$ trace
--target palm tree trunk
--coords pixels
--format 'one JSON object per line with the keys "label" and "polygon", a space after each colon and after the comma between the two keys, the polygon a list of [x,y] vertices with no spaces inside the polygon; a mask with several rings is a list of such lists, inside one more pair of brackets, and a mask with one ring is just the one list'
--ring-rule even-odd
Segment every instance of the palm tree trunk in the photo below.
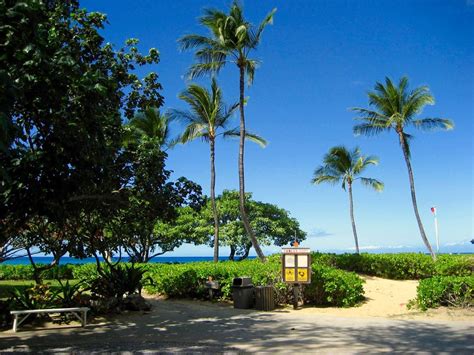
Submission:
{"label": "palm tree trunk", "polygon": [[244,168],[244,147],[246,131],[245,128],[244,103],[244,97],[245,83],[244,84],[245,73],[243,63],[239,65],[240,75],[240,99],[239,103],[240,115],[240,130],[239,153],[239,159],[238,163],[239,173],[239,192],[240,210],[243,224],[246,231],[258,256],[263,261],[267,261],[261,249],[254,233],[250,225],[245,208],[245,191]]}
{"label": "palm tree trunk", "polygon": [[359,248],[358,239],[355,221],[353,209],[353,201],[352,188],[352,184],[350,183],[348,183],[349,200],[350,204],[350,214],[352,226],[353,233],[355,242],[355,246],[356,254],[359,254]]}
{"label": "palm tree trunk", "polygon": [[215,141],[211,137],[210,142],[210,152],[211,174],[211,204],[213,213],[214,221],[214,255],[213,259],[216,264],[219,259],[219,223],[218,216],[215,199]]}
{"label": "palm tree trunk", "polygon": [[416,197],[414,180],[413,173],[410,161],[410,159],[404,135],[403,136],[403,131],[398,132],[399,136],[400,144],[403,151],[404,157],[407,167],[409,178],[412,202],[414,211],[417,221],[421,236],[424,243],[430,253],[433,260],[436,260],[436,255],[434,252],[426,235],[418,210]]}

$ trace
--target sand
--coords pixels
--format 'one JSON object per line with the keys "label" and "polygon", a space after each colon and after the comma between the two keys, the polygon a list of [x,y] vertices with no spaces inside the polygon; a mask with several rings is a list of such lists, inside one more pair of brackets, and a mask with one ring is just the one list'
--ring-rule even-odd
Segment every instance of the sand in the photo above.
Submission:
{"label": "sand", "polygon": [[[410,310],[406,307],[410,300],[415,298],[418,281],[414,280],[391,280],[370,276],[360,275],[365,280],[364,287],[366,300],[359,307],[343,308],[330,307],[324,308],[306,307],[295,312],[318,314],[322,314],[337,315],[345,317],[380,317],[400,319],[438,319],[443,320],[474,321],[474,309],[459,309],[444,307],[433,309],[423,312],[419,310]],[[285,311],[290,309],[285,307]]]}

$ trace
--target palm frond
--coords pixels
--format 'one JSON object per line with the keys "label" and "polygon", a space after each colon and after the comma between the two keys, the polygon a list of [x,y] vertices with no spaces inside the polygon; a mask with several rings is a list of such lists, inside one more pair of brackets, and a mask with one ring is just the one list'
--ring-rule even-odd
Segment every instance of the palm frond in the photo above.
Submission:
{"label": "palm frond", "polygon": [[390,128],[385,126],[376,125],[369,123],[363,123],[361,124],[356,124],[353,128],[353,132],[356,136],[363,135],[368,136],[372,136],[377,135],[385,131],[390,130]]}
{"label": "palm frond", "polygon": [[[268,144],[268,142],[262,137],[256,134],[246,131],[245,135],[245,139],[250,141],[256,143],[263,148],[265,148]],[[240,132],[239,128],[233,128],[235,129],[228,130],[222,133],[223,137],[228,138],[236,138],[240,137]]]}
{"label": "palm frond", "polygon": [[450,130],[454,128],[454,124],[451,120],[447,119],[439,118],[425,118],[423,119],[413,120],[410,122],[415,128],[427,131],[432,130],[440,129],[441,130]]}
{"label": "palm frond", "polygon": [[331,175],[329,174],[324,166],[320,166],[315,170],[313,178],[311,181],[314,184],[328,183],[334,185],[341,181],[341,176],[339,175]]}
{"label": "palm frond", "polygon": [[259,43],[260,43],[261,37],[262,34],[267,25],[272,25],[273,23],[273,17],[277,10],[276,7],[269,12],[259,25],[254,35],[252,36],[251,45],[252,48],[256,48]]}
{"label": "palm frond", "polygon": [[225,60],[221,62],[198,63],[192,65],[189,69],[187,73],[187,76],[190,80],[201,77],[205,75],[214,74],[218,74],[222,68],[225,64]]}
{"label": "palm frond", "polygon": [[201,138],[206,137],[207,133],[207,128],[205,125],[197,123],[192,123],[187,126],[182,134],[179,138],[179,141],[184,144],[185,143],[189,142],[198,138]]}
{"label": "palm frond", "polygon": [[384,189],[384,185],[383,182],[373,178],[360,177],[360,180],[363,185],[370,187],[377,191],[381,191]]}

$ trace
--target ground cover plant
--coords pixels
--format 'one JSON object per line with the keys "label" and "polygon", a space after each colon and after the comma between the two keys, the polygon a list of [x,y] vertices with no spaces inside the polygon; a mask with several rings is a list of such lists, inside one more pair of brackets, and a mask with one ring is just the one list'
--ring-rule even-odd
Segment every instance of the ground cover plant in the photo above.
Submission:
{"label": "ground cover plant", "polygon": [[430,308],[436,308],[441,306],[460,307],[468,308],[474,306],[474,276],[438,276],[422,280],[421,280],[417,289],[417,298],[411,302],[411,306],[415,306],[423,310]]}
{"label": "ground cover plant", "polygon": [[378,277],[403,280],[416,279],[422,279],[434,276],[468,276],[473,274],[474,268],[474,257],[466,255],[439,255],[434,262],[430,256],[423,254],[410,253],[390,254],[370,254],[366,253],[358,254],[342,254],[312,253],[312,257],[313,261],[341,269]]}

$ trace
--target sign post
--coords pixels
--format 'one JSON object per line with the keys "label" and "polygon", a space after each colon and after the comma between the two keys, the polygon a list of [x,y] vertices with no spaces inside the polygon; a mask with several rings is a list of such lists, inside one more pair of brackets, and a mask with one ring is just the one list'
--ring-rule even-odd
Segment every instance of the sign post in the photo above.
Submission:
{"label": "sign post", "polygon": [[434,220],[435,230],[436,239],[437,253],[439,253],[439,239],[438,226],[437,215],[437,211],[435,206],[433,206],[432,208],[431,206],[431,211],[434,216]]}
{"label": "sign post", "polygon": [[311,263],[310,248],[303,248],[293,247],[291,248],[282,248],[282,278],[284,282],[293,285],[293,296],[294,294],[293,305],[294,309],[297,309],[299,305],[300,293],[300,285],[311,283]]}

